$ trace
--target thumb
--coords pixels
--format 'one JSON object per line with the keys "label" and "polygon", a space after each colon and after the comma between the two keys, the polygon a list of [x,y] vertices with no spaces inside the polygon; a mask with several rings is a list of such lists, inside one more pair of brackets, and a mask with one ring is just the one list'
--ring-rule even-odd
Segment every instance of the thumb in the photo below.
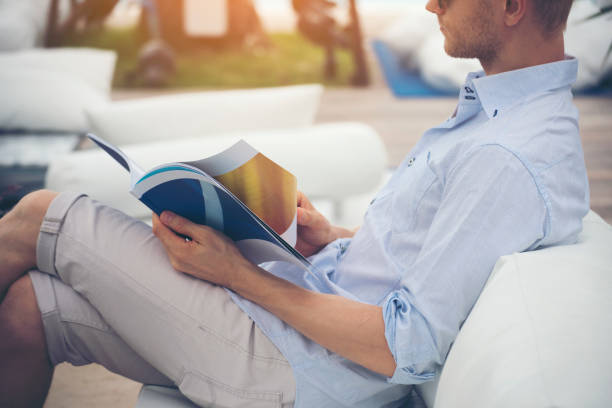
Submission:
{"label": "thumb", "polygon": [[299,208],[303,208],[312,209],[313,207],[309,200],[308,199],[305,194],[298,190],[297,195],[297,204]]}
{"label": "thumb", "polygon": [[313,218],[310,210],[304,209],[306,208],[300,208],[300,206],[297,210],[297,224],[303,226],[307,226],[311,224]]}
{"label": "thumb", "polygon": [[169,211],[164,211],[160,216],[160,221],[166,226],[176,232],[182,235],[187,236],[193,239],[197,234],[197,225],[193,223],[187,219]]}

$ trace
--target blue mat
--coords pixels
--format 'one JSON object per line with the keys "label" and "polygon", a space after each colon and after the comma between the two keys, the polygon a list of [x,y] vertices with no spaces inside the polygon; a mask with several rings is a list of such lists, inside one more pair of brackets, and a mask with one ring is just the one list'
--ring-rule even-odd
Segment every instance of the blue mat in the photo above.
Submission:
{"label": "blue mat", "polygon": [[579,91],[574,91],[575,96],[576,95],[581,95],[601,97],[612,97],[612,87],[599,87],[598,86],[590,88]]}
{"label": "blue mat", "polygon": [[[387,83],[393,94],[398,98],[423,97],[457,96],[456,92],[452,93],[444,92],[432,87],[423,80],[418,73],[408,71],[403,67],[400,59],[389,46],[379,40],[374,40],[372,44],[375,54],[384,74]],[[575,92],[576,95],[580,95],[604,97],[612,97],[612,87],[599,86]]]}
{"label": "blue mat", "polygon": [[394,53],[388,45],[379,40],[374,40],[372,44],[375,54],[382,69],[387,83],[394,95],[399,98],[416,97],[427,97],[456,96],[458,93],[450,93],[444,92],[432,87],[423,80],[418,73],[409,72],[402,66],[400,58]]}

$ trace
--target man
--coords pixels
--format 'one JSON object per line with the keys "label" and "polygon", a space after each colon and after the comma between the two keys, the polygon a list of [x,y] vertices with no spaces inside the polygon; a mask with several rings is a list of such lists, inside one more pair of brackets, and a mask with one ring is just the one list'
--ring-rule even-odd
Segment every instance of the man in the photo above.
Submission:
{"label": "man", "polygon": [[[154,219],[153,232],[146,226],[80,195],[42,191],[27,196],[0,221],[0,289],[8,290],[0,308],[0,377],[0,397],[4,406],[38,405],[44,398],[54,364],[65,361],[80,365],[95,361],[136,380],[161,384],[175,384],[194,402],[219,406],[400,407],[413,384],[432,380],[500,255],[575,241],[588,207],[588,185],[570,87],[576,76],[577,62],[563,54],[563,29],[572,0],[452,0],[441,3],[431,0],[426,7],[438,16],[447,52],[454,57],[479,57],[485,71],[469,75],[454,114],[446,122],[426,132],[370,206],[360,229],[355,233],[332,226],[301,196],[298,203],[299,249],[311,258],[319,279],[281,263],[272,263],[263,270],[245,260],[231,242],[216,232],[168,213]],[[178,237],[175,233],[192,237],[190,242]],[[36,265],[40,271],[24,272]]]}

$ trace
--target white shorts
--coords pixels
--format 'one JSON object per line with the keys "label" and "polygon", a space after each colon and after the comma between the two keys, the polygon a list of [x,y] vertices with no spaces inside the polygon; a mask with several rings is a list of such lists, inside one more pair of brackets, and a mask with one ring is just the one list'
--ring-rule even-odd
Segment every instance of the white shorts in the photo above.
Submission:
{"label": "white shorts", "polygon": [[178,386],[182,393],[197,404],[224,407],[279,407],[292,406],[295,399],[295,380],[287,360],[246,314],[234,303],[224,289],[175,271],[170,264],[163,247],[147,225],[79,194],[62,193],[51,203],[41,227],[37,247],[38,271],[30,272],[43,321],[50,360],[54,364],[66,361],[76,365],[98,362],[111,370],[140,382]]}

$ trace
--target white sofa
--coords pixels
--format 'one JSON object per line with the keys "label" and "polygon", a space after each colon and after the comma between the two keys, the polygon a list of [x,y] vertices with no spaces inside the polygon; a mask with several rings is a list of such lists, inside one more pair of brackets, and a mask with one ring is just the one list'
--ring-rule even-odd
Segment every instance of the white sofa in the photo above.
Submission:
{"label": "white sofa", "polygon": [[442,408],[515,407],[612,407],[612,272],[612,227],[592,211],[585,217],[583,230],[576,245],[554,247],[502,257],[497,263],[483,291],[461,330],[451,349],[438,380],[418,387],[428,407]]}

